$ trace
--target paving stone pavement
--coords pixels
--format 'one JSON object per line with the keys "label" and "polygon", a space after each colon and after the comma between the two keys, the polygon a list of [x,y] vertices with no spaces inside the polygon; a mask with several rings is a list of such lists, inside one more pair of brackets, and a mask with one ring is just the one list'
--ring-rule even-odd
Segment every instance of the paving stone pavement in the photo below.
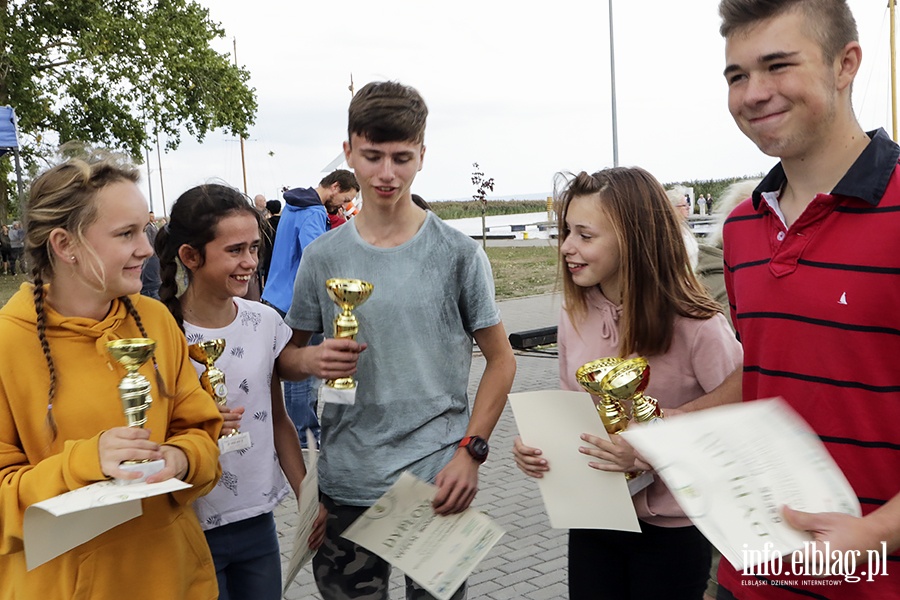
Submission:
{"label": "paving stone pavement", "polygon": [[[469,579],[468,599],[510,600],[514,599],[550,600],[567,598],[566,531],[550,529],[536,482],[521,473],[514,465],[511,452],[513,440],[517,432],[511,408],[507,405],[491,437],[491,455],[480,471],[479,491],[473,506],[489,515],[506,530],[506,534],[479,565]],[[507,333],[553,325],[557,323],[560,306],[558,293],[499,302]],[[558,381],[558,362],[554,354],[517,353],[517,372],[512,391],[517,392],[555,388]],[[288,496],[275,512],[285,571],[290,556],[296,524],[296,500]],[[320,599],[308,564],[299,573],[284,597],[289,600]],[[476,350],[470,375],[469,396],[473,397],[485,363]],[[395,569],[391,579],[391,599],[398,600],[405,598],[403,574]]]}

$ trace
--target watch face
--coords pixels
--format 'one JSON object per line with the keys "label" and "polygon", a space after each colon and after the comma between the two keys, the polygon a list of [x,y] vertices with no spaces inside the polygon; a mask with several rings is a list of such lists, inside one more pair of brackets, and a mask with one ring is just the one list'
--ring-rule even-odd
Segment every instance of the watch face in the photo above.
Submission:
{"label": "watch face", "polygon": [[470,441],[469,446],[474,456],[481,458],[486,457],[488,453],[488,443],[484,439],[480,438],[474,438]]}

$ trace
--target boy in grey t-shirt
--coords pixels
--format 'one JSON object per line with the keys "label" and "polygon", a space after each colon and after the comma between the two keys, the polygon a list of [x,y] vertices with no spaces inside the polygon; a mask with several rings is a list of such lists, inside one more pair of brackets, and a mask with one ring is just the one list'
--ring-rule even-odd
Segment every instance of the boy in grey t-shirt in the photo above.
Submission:
{"label": "boy in grey t-shirt", "polygon": [[[314,559],[314,575],[323,598],[386,597],[391,565],[339,535],[407,470],[439,487],[432,506],[439,516],[460,512],[469,507],[477,491],[479,466],[487,456],[487,441],[504,407],[515,373],[515,360],[494,302],[493,283],[486,255],[477,244],[413,203],[410,189],[424,157],[424,131],[428,108],[416,90],[392,81],[367,84],[351,100],[345,155],[360,184],[365,209],[346,225],[320,237],[305,252],[298,271],[291,308],[286,317],[300,346],[311,333],[325,330],[328,335],[339,308],[328,298],[324,281],[334,277],[361,279],[374,283],[373,295],[353,312],[360,321],[358,347],[324,344],[320,350],[304,353],[304,372],[346,369],[350,352],[358,352],[357,389],[354,405],[325,404],[322,417],[322,452],[318,468],[322,500],[329,512],[325,543]],[[470,412],[466,392],[474,338],[487,362]],[[430,598],[427,593],[407,579],[407,598]],[[465,598],[465,584],[453,597]]]}

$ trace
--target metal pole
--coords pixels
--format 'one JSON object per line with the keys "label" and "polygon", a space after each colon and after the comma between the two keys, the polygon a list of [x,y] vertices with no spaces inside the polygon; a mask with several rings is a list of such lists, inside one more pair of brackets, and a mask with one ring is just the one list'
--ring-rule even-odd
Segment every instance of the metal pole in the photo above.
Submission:
{"label": "metal pole", "polygon": [[153,202],[152,184],[150,163],[149,152],[149,145],[145,145],[145,158],[147,166],[147,178],[149,198],[150,212],[155,212]]}
{"label": "metal pole", "polygon": [[14,147],[15,168],[17,176],[17,195],[18,207],[21,216],[24,205],[24,195],[23,180],[20,159],[19,149]]}
{"label": "metal pole", "polygon": [[[247,178],[246,168],[245,163],[245,151],[244,140],[243,136],[240,136],[241,161],[242,165],[243,183],[243,190],[245,195],[248,195]],[[237,69],[238,65],[237,58],[236,42],[236,38],[237,37],[233,38],[234,56],[234,64]]]}
{"label": "metal pole", "polygon": [[896,92],[896,74],[895,25],[895,12],[896,0],[889,0],[890,16],[890,46],[891,54],[890,58],[891,70],[891,92],[892,126],[893,140],[897,142],[898,136],[898,122]]}
{"label": "metal pole", "polygon": [[616,96],[615,60],[614,53],[613,18],[613,4],[612,0],[608,0],[609,12],[609,26],[611,79],[612,119],[613,157],[614,166],[619,167],[618,150],[617,119]]}
{"label": "metal pole", "polygon": [[161,161],[161,152],[159,142],[158,129],[156,132],[156,140],[158,159],[158,167],[160,178],[160,188],[163,216],[167,216],[167,212],[165,200],[164,186],[163,177],[163,173]]}

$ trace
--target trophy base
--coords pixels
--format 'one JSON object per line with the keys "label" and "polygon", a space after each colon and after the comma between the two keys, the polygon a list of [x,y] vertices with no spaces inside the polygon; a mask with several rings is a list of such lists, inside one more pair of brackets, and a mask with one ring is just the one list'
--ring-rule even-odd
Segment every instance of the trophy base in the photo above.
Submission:
{"label": "trophy base", "polygon": [[328,403],[347,405],[355,405],[356,388],[342,389],[332,387],[324,385],[319,387],[319,400],[323,402]]}
{"label": "trophy base", "polygon": [[340,390],[347,390],[356,388],[356,383],[353,377],[343,377],[345,378],[340,378],[326,381],[325,384],[328,387]]}
{"label": "trophy base", "polygon": [[134,479],[117,479],[115,480],[118,485],[125,485],[144,482],[150,476],[162,470],[165,466],[165,460],[157,460],[155,461],[133,463],[121,463],[120,469],[131,472],[137,472],[141,473],[141,477]]}
{"label": "trophy base", "polygon": [[238,431],[225,436],[220,437],[218,440],[218,445],[220,450],[220,454],[223,454],[234,451],[240,451],[250,448],[252,445],[249,432],[242,432]]}
{"label": "trophy base", "polygon": [[633,477],[627,480],[630,495],[633,496],[651,484],[654,480],[654,476],[649,472],[645,472],[637,474]]}

